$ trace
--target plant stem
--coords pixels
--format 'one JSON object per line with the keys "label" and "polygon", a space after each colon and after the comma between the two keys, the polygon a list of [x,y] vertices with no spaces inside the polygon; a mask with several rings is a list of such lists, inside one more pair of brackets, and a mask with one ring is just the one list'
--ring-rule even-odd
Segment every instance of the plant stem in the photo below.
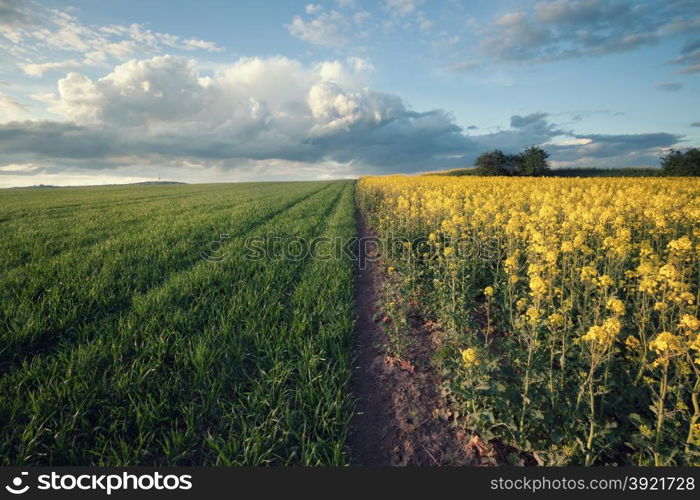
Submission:
{"label": "plant stem", "polygon": [[685,451],[688,457],[690,453],[690,445],[693,441],[694,433],[694,426],[700,419],[700,403],[699,399],[700,391],[700,377],[696,372],[696,381],[692,390],[691,399],[693,407],[694,412],[691,418],[690,422],[688,435],[686,440]]}
{"label": "plant stem", "polygon": [[655,466],[661,466],[661,456],[659,452],[659,449],[661,441],[661,436],[664,418],[664,404],[668,386],[668,360],[665,361],[659,396],[657,404],[657,414],[656,431],[654,453]]}
{"label": "plant stem", "polygon": [[589,432],[586,447],[586,454],[585,465],[590,466],[593,461],[592,447],[595,434],[595,398],[593,389],[594,377],[594,363],[591,363],[591,367],[588,380],[588,387],[589,399],[590,413]]}

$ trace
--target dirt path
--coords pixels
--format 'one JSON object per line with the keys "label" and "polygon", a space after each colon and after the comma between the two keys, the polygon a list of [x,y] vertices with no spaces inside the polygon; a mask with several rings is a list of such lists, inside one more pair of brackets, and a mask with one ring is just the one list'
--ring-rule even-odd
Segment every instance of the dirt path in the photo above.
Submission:
{"label": "dirt path", "polygon": [[[376,251],[376,246],[368,249],[360,243],[355,272],[355,301],[358,318],[355,328],[356,350],[356,358],[353,377],[353,394],[357,399],[356,412],[353,418],[350,441],[353,465],[382,466],[389,464],[389,454],[384,444],[390,423],[390,409],[386,395],[378,383],[375,365],[382,362],[383,357],[378,348],[383,341],[383,332],[375,322],[379,277],[376,263],[367,260],[366,250]],[[358,236],[360,240],[369,235],[366,224],[358,208],[357,213]],[[365,268],[360,270],[360,263],[365,263]]]}
{"label": "dirt path", "polygon": [[[358,318],[355,331],[356,339],[356,359],[353,378],[353,392],[358,401],[351,427],[351,465],[378,466],[430,465],[471,465],[479,462],[478,448],[472,445],[466,432],[454,424],[440,391],[441,381],[431,363],[431,357],[440,344],[439,331],[432,325],[413,317],[413,326],[407,333],[410,346],[400,360],[388,356],[382,347],[387,341],[380,323],[376,321],[379,292],[383,277],[378,265],[362,253],[357,261],[366,263],[366,269],[356,268],[356,303]],[[358,208],[358,235],[361,239],[372,235]],[[365,248],[360,244],[360,251],[372,255],[376,248]]]}

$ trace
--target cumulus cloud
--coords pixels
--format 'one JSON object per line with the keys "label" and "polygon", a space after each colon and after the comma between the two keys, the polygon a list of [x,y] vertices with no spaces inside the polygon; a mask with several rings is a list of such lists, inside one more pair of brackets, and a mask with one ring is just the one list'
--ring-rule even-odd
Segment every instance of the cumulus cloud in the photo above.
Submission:
{"label": "cumulus cloud", "polygon": [[581,135],[560,128],[544,111],[510,117],[510,127],[491,134],[469,135],[443,110],[414,111],[398,96],[373,90],[363,83],[368,64],[354,58],[308,65],[286,57],[243,58],[210,76],[202,76],[193,60],[176,56],[161,56],[122,63],[97,80],[73,71],[60,80],[53,95],[38,95],[63,121],[17,121],[0,124],[0,155],[11,164],[55,165],[51,168],[110,169],[131,166],[139,171],[159,165],[189,169],[200,164],[231,172],[247,166],[249,172],[261,171],[262,165],[285,165],[285,173],[297,168],[306,175],[352,175],[371,172],[408,172],[470,165],[479,153],[495,147],[512,153],[533,144],[552,144],[554,160],[569,161],[577,155],[603,160],[629,157],[633,153],[645,153],[650,158],[661,148],[673,146],[680,138],[670,134],[608,135]]}
{"label": "cumulus cloud", "polygon": [[26,153],[48,157],[101,158],[117,155],[122,151],[143,155],[222,159],[356,162],[381,168],[414,169],[426,164],[454,162],[443,158],[444,153],[466,153],[471,146],[447,113],[437,110],[420,113],[409,110],[399,97],[375,91],[363,85],[360,77],[367,65],[353,58],[347,63],[331,61],[309,66],[285,57],[244,58],[211,77],[201,77],[193,60],[172,56],[160,56],[145,60],[135,60],[116,66],[112,72],[97,80],[72,72],[59,81],[49,109],[65,118],[66,122],[35,122],[11,123],[0,126],[0,151],[9,154]]}

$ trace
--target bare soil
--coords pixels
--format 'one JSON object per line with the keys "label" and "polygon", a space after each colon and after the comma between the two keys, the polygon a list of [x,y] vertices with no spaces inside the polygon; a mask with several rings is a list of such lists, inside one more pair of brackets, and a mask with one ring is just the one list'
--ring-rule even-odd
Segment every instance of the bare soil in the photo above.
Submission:
{"label": "bare soil", "polygon": [[[436,325],[413,317],[411,326],[405,334],[409,339],[408,346],[400,359],[390,356],[383,346],[387,345],[387,338],[382,326],[378,306],[383,275],[377,262],[365,259],[366,255],[360,255],[358,261],[367,264],[365,269],[356,268],[355,296],[358,318],[356,325],[356,359],[353,378],[353,391],[357,401],[356,410],[351,427],[351,464],[367,466],[413,466],[478,465],[482,463],[483,443],[453,421],[449,408],[440,393],[442,381],[431,362],[431,358],[440,345],[440,335]],[[357,222],[360,239],[373,235],[358,208]],[[360,244],[360,252],[367,251],[370,256],[378,254],[376,248],[364,249]]]}

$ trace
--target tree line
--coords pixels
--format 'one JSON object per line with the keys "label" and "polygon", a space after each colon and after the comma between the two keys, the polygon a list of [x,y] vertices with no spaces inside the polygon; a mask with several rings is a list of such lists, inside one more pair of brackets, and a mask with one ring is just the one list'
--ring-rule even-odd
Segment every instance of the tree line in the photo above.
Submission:
{"label": "tree line", "polygon": [[[481,175],[516,176],[546,176],[552,173],[548,159],[550,154],[541,147],[533,145],[516,154],[507,154],[498,149],[483,153],[475,160],[476,174]],[[684,151],[672,150],[660,159],[661,165],[660,175],[673,176],[700,176],[700,148],[691,148]]]}

